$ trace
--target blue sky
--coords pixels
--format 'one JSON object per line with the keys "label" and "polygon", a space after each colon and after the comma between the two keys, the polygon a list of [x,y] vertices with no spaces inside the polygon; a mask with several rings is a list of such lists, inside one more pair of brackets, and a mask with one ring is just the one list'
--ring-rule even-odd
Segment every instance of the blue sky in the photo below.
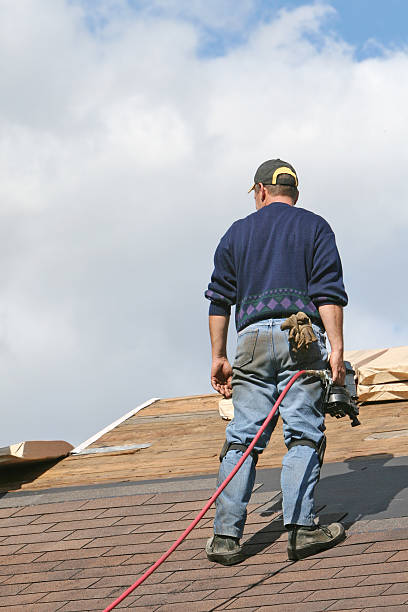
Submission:
{"label": "blue sky", "polygon": [[[389,0],[385,3],[381,0],[328,0],[315,3],[330,5],[337,11],[326,18],[326,26],[331,34],[336,34],[344,41],[353,46],[356,59],[379,56],[383,51],[383,47],[394,50],[405,46],[408,42],[407,24],[408,14],[408,3],[404,0]],[[215,21],[205,23],[205,19],[182,0],[178,2],[152,2],[148,0],[129,0],[129,4],[138,12],[143,11],[155,16],[169,15],[192,22],[201,30],[201,42],[198,53],[203,56],[217,56],[222,55],[233,47],[244,43],[252,29],[261,21],[274,19],[281,9],[292,10],[298,7],[314,3],[301,0],[261,0],[234,2],[222,2],[225,7],[219,25]],[[243,19],[232,26],[225,23],[225,12],[229,7],[231,14],[242,11]],[[90,12],[95,17],[94,5],[89,2]],[[242,10],[242,5],[247,5],[246,9]],[[197,2],[190,3],[197,6]]]}
{"label": "blue sky", "polygon": [[[208,302],[202,297],[212,270],[213,253],[220,238],[234,220],[253,212],[253,199],[247,193],[257,166],[271,156],[289,160],[296,168],[301,182],[301,206],[324,216],[334,228],[343,262],[350,303],[345,312],[346,349],[380,348],[408,344],[408,288],[399,271],[407,269],[408,185],[406,181],[408,126],[406,119],[408,56],[405,31],[408,1],[388,0],[385,11],[378,0],[349,0],[314,3],[249,0],[137,0],[75,0],[42,0],[40,9],[31,1],[2,0],[0,27],[0,401],[5,416],[1,434],[3,445],[25,439],[65,439],[77,444],[150,397],[180,396],[210,392],[209,375]],[[235,337],[231,324],[231,359]]]}

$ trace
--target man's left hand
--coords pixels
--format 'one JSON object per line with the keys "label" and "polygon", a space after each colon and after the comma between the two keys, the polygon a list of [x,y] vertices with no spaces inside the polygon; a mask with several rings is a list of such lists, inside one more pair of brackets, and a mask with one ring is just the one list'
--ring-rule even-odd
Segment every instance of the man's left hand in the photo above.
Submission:
{"label": "man's left hand", "polygon": [[211,384],[214,389],[228,400],[232,395],[232,368],[227,358],[225,357],[213,359],[211,370]]}

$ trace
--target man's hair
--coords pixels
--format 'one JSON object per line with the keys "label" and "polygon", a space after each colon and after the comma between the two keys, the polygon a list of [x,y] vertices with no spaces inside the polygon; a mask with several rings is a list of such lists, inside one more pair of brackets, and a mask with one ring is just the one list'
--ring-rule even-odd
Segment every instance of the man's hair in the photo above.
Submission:
{"label": "man's hair", "polygon": [[[295,201],[298,195],[298,190],[296,186],[278,184],[276,185],[264,185],[265,188],[269,195],[274,196],[286,196],[291,198]],[[259,191],[259,187],[258,183],[255,187],[255,192],[258,193]]]}

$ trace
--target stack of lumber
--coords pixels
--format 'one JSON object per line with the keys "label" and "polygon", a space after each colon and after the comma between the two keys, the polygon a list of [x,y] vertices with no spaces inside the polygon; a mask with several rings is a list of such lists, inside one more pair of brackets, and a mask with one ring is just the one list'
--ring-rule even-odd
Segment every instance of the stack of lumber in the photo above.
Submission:
{"label": "stack of lumber", "polygon": [[350,361],[356,373],[357,379],[357,393],[359,401],[364,402],[399,400],[404,400],[408,399],[408,346],[400,346],[386,349],[347,351],[344,358]]}

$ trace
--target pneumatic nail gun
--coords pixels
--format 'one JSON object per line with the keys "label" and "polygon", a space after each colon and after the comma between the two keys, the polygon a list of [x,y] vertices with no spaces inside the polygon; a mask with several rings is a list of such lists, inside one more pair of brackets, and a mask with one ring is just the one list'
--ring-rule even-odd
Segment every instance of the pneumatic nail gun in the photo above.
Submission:
{"label": "pneumatic nail gun", "polygon": [[350,362],[344,362],[346,370],[346,378],[345,385],[343,386],[333,384],[332,374],[330,370],[306,370],[305,373],[312,376],[317,377],[321,380],[324,388],[324,407],[325,413],[337,418],[341,418],[347,415],[350,419],[352,428],[361,424],[358,418],[359,413],[359,409],[356,403],[357,397],[356,387],[354,378],[355,374]]}

